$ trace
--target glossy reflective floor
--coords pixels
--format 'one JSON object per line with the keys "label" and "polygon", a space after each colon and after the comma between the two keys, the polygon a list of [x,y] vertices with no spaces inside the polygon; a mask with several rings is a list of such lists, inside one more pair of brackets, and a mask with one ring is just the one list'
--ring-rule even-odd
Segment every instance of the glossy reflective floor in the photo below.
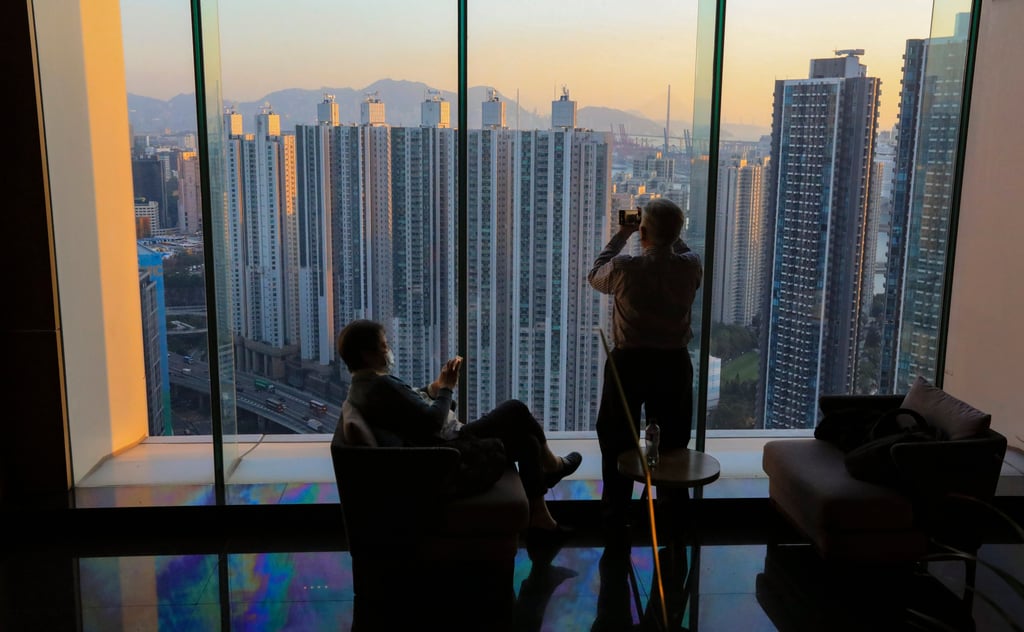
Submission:
{"label": "glossy reflective floor", "polygon": [[[397,592],[372,603],[360,603],[354,595],[350,556],[343,550],[301,551],[292,540],[278,552],[232,552],[229,544],[221,552],[196,554],[118,555],[116,541],[105,554],[83,556],[29,547],[10,546],[0,559],[0,630],[165,631],[350,630],[358,618],[356,629],[452,629],[542,631],[659,629],[651,599],[655,566],[649,545],[619,552],[573,542],[534,561],[525,549],[518,551],[506,607],[474,607],[493,596],[480,595],[481,580],[473,572],[425,578],[448,597],[435,621],[409,595]],[[687,554],[700,563],[696,595],[674,623],[695,631],[797,631],[946,629],[992,631],[1015,629],[992,607],[977,597],[970,612],[958,601],[963,585],[963,564],[932,564],[927,575],[906,568],[840,569],[824,567],[806,545],[707,544]],[[977,580],[978,592],[996,601],[1019,626],[1024,619],[1024,600],[1013,594],[994,574],[980,567]],[[1024,545],[984,545],[981,556],[1019,576],[1024,568]],[[672,576],[673,564],[662,554],[670,610],[680,609],[680,575]],[[950,627],[913,627],[908,611],[916,610]],[[459,617],[472,619],[471,625],[454,626]],[[396,615],[405,616],[404,623],[393,623]],[[160,549],[173,548],[173,543],[163,542]]]}

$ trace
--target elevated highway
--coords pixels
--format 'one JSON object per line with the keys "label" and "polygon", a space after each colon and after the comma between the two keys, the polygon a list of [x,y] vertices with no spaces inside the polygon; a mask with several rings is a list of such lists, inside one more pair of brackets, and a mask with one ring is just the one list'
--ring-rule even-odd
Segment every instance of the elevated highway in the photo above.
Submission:
{"label": "elevated highway", "polygon": [[[281,427],[298,434],[333,434],[340,415],[340,405],[282,383],[246,373],[235,372],[235,398],[237,407],[257,415]],[[183,356],[171,353],[169,359],[169,377],[172,385],[210,395],[210,378],[207,364],[196,360],[186,362]],[[309,406],[312,398],[327,405],[327,413],[318,414]],[[268,397],[284,401],[284,412],[277,411],[267,405]],[[273,391],[256,389],[256,378],[272,385]]]}

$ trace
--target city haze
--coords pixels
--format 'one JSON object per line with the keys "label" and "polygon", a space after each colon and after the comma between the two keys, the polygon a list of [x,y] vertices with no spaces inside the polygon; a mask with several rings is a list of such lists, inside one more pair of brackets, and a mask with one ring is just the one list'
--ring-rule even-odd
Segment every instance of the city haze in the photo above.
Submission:
{"label": "city haze", "polygon": [[[657,122],[665,119],[667,85],[672,84],[672,119],[691,120],[696,46],[709,50],[711,42],[696,42],[697,3],[652,0],[639,9],[609,2],[566,1],[557,3],[530,0],[514,4],[488,0],[469,3],[469,84],[493,86],[511,99],[518,93],[522,108],[544,114],[564,83],[582,106],[602,106],[634,112]],[[219,5],[222,94],[226,100],[252,101],[286,87],[318,90],[327,85],[358,88],[384,78],[422,82],[441,90],[454,91],[457,85],[457,6],[455,2],[380,0],[371,12],[319,0],[285,4],[263,0],[220,0]],[[770,124],[773,81],[805,76],[808,58],[827,56],[835,49],[862,48],[869,73],[882,79],[882,101],[879,124],[884,129],[895,125],[903,47],[907,39],[930,36],[932,5],[931,0],[866,0],[862,3],[736,0],[729,4],[726,32],[723,120],[727,123],[766,127]],[[152,0],[122,0],[128,92],[164,100],[194,90],[188,5],[169,6]],[[938,24],[934,35],[948,35],[953,26]]]}

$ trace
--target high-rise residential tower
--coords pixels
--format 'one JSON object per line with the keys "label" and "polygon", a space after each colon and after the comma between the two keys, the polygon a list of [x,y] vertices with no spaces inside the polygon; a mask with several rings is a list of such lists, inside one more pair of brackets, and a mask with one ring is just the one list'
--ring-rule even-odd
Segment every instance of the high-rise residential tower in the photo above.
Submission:
{"label": "high-rise residential tower", "polygon": [[867,76],[867,68],[858,61],[861,50],[837,51],[838,57],[812,60],[808,79],[776,81],[774,101],[767,218],[771,228],[772,252],[769,289],[762,303],[767,318],[762,337],[763,414],[765,428],[810,428],[816,423],[819,395],[851,392],[856,371],[864,310],[871,293],[870,273],[873,263],[866,258],[873,148],[878,113],[879,79]]}
{"label": "high-rise residential tower", "polygon": [[398,374],[418,385],[434,380],[442,363],[457,352],[456,323],[457,298],[456,291],[456,143],[455,130],[445,127],[439,121],[433,126],[391,128],[390,143],[391,210],[390,239],[392,287],[390,337],[395,354]]}
{"label": "high-rise residential tower", "polygon": [[177,226],[180,234],[185,235],[194,235],[200,232],[202,227],[202,219],[200,179],[198,154],[194,151],[182,151],[178,157],[178,222]]}
{"label": "high-rise residential tower", "polygon": [[[226,183],[231,222],[236,228],[229,230],[229,244],[242,255],[233,261],[240,283],[234,288],[233,306],[240,321],[240,344],[236,346],[240,369],[280,378],[285,375],[285,359],[298,343],[298,303],[297,228],[295,212],[295,137],[281,133],[279,116],[266,105],[256,117],[256,133],[251,135],[230,135],[228,140],[227,163],[230,179]],[[229,132],[240,132],[240,119],[235,119],[236,114],[227,114],[226,125]]]}
{"label": "high-rise residential tower", "polygon": [[[494,116],[494,106],[501,104],[494,100],[483,101],[484,129],[469,131],[468,143],[467,224],[469,318],[467,355],[473,360],[462,367],[467,376],[469,418],[474,418],[512,397],[512,316],[513,312],[512,281],[515,267],[513,259],[513,228],[516,190],[517,133],[497,125],[487,126],[488,110]],[[499,123],[496,116],[490,122]]]}
{"label": "high-rise residential tower", "polygon": [[507,127],[506,120],[506,104],[500,100],[495,89],[488,89],[488,99],[482,103],[482,129],[488,129],[503,128]]}
{"label": "high-rise residential tower", "polygon": [[167,332],[167,318],[163,272],[163,255],[140,244],[137,248],[144,356],[150,436],[163,436],[172,435]]}
{"label": "high-rise residential tower", "polygon": [[243,336],[246,329],[246,322],[244,308],[246,297],[243,269],[246,250],[245,245],[243,220],[247,213],[246,202],[243,192],[243,144],[245,140],[242,117],[233,107],[227,107],[224,114],[224,123],[225,173],[224,182],[227,213],[226,229],[228,258],[232,265],[229,273],[230,313],[230,327],[235,336]]}
{"label": "high-rise residential tower", "polygon": [[164,174],[164,165],[156,155],[133,158],[132,163],[133,189],[135,200],[144,199],[148,202],[156,202],[159,214],[154,224],[154,230],[158,225],[163,228],[173,227],[172,223],[167,221],[166,213],[168,197],[166,188],[167,184]]}
{"label": "high-rise residential tower", "polygon": [[561,95],[558,100],[552,102],[552,112],[551,117],[553,129],[573,129],[576,127],[577,109],[577,102],[569,98],[569,91],[567,87],[563,86]]}
{"label": "high-rise residential tower", "polygon": [[380,125],[385,125],[386,121],[385,109],[385,105],[378,93],[369,93],[360,104],[360,124],[373,126]]}
{"label": "high-rise residential tower", "polygon": [[318,105],[318,120],[316,125],[296,125],[296,205],[298,232],[298,291],[300,355],[302,360],[326,366],[334,359],[334,337],[336,333],[334,294],[334,278],[332,230],[332,179],[331,144],[333,132],[339,125],[338,106],[332,95],[325,95],[324,101]]}
{"label": "high-rise residential tower", "polygon": [[414,384],[431,382],[442,363],[456,353],[456,249],[455,186],[456,132],[445,125],[445,108],[432,108],[448,103],[428,98],[420,127],[392,127],[384,123],[386,105],[375,96],[364,101],[363,124],[332,127],[330,134],[330,224],[334,333],[354,319],[367,318],[383,323],[396,356],[396,373]]}
{"label": "high-rise residential tower", "polygon": [[611,134],[575,129],[575,102],[568,101],[567,90],[559,101],[552,102],[552,130],[523,131],[517,136],[515,210],[513,228],[513,338],[512,387],[514,396],[528,404],[534,415],[545,423],[548,430],[593,430],[600,398],[602,353],[598,331],[607,313],[607,298],[586,286],[586,274],[610,233]]}
{"label": "high-rise residential tower", "polygon": [[450,102],[443,98],[438,90],[428,90],[428,95],[421,105],[421,126],[426,127],[433,127],[447,129],[451,127]]}
{"label": "high-rise residential tower", "polygon": [[750,164],[744,159],[733,159],[719,166],[716,227],[715,271],[712,301],[712,322],[734,325],[749,326],[760,307],[758,299],[763,288],[765,228],[763,222],[764,189],[763,184],[765,168],[759,164]]}
{"label": "high-rise residential tower", "polygon": [[905,392],[918,375],[936,380],[939,328],[938,310],[915,307],[940,305],[943,299],[957,144],[959,136],[964,67],[967,53],[969,14],[959,14],[953,36],[908,40],[905,48],[893,194],[893,206],[885,282],[885,302],[882,332],[879,390],[884,393]]}

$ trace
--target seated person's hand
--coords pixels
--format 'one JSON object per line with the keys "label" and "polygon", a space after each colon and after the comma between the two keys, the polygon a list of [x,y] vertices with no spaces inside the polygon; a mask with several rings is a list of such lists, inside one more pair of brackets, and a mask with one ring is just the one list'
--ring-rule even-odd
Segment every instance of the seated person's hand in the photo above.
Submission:
{"label": "seated person's hand", "polygon": [[460,368],[463,358],[460,356],[456,356],[445,363],[442,367],[439,376],[432,386],[435,394],[437,389],[443,388],[454,389],[458,384]]}

